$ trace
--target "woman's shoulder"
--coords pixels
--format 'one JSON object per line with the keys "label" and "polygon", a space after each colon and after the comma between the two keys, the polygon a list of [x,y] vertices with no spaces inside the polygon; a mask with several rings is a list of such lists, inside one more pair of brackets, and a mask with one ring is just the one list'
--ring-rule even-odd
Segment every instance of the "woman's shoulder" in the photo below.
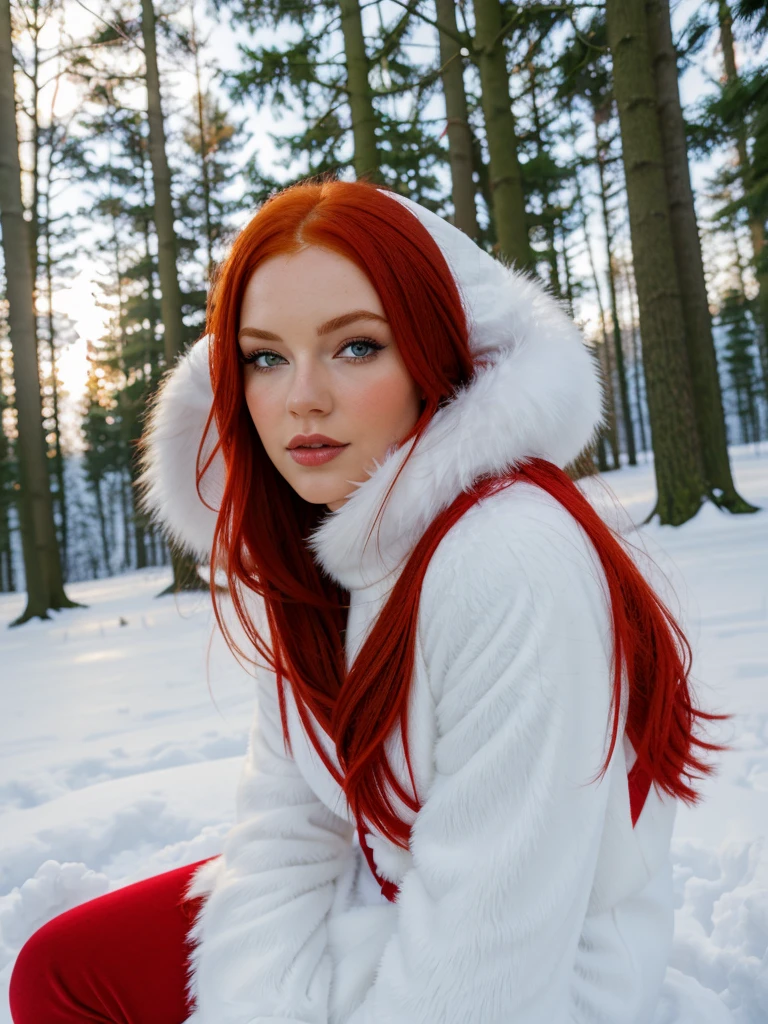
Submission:
{"label": "woman's shoulder", "polygon": [[511,664],[522,655],[541,665],[553,659],[590,664],[593,669],[606,667],[610,659],[611,622],[608,589],[597,553],[583,528],[557,500],[535,485],[517,482],[474,505],[446,534],[436,549],[425,575],[419,608],[419,636],[424,659],[436,679],[452,671],[449,667],[492,658]]}
{"label": "woman's shoulder", "polygon": [[601,588],[602,573],[596,552],[584,529],[565,507],[542,488],[525,481],[518,481],[483,499],[469,509],[445,535],[436,549],[425,576],[423,594],[428,601],[431,595],[438,599],[450,582],[460,581],[470,587],[479,587],[490,595],[500,590],[509,593],[516,585],[538,590],[558,585],[572,585],[576,582],[590,589]]}
{"label": "woman's shoulder", "polygon": [[473,506],[446,534],[437,547],[424,579],[419,614],[420,650],[434,701],[460,714],[488,699],[500,701],[499,707],[512,708],[523,693],[539,701],[536,713],[546,717],[549,709],[569,703],[566,691],[574,686],[598,716],[607,711],[610,689],[611,627],[608,592],[599,559],[585,531],[562,504],[534,484],[516,482]]}

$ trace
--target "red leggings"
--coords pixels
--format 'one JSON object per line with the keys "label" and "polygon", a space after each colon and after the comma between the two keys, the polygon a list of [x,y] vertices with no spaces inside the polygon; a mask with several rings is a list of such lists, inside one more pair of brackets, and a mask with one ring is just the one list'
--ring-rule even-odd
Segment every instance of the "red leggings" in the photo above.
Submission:
{"label": "red leggings", "polygon": [[182,1024],[192,1011],[186,996],[188,946],[184,940],[202,900],[184,901],[185,887],[201,861],[148,878],[88,901],[53,918],[34,933],[21,949],[10,980],[10,1004],[13,1024]]}

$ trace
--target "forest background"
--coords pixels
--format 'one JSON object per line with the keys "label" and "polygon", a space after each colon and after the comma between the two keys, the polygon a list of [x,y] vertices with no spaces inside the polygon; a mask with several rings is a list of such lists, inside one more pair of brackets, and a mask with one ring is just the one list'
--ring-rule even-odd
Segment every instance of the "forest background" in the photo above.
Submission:
{"label": "forest background", "polygon": [[203,329],[207,289],[232,237],[272,191],[308,176],[374,177],[446,216],[493,254],[537,275],[580,322],[605,381],[610,420],[595,446],[568,469],[577,477],[653,459],[657,498],[651,518],[677,526],[689,521],[708,502],[737,517],[755,511],[733,484],[727,445],[758,443],[768,436],[768,250],[764,244],[768,210],[768,14],[762,0],[612,0],[578,3],[421,0],[257,0],[102,2],[98,0],[0,0],[0,204],[5,272],[0,297],[0,591],[27,590],[27,606],[18,623],[70,605],[65,584],[172,562],[175,589],[205,586],[183,552],[172,550],[137,505],[137,446],[148,405],[164,373]]}

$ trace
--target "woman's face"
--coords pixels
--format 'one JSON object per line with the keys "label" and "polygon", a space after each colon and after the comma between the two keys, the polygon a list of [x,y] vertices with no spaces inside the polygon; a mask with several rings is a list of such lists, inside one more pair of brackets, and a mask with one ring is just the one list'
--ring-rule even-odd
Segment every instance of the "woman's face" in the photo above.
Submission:
{"label": "woman's face", "polygon": [[242,303],[239,338],[247,406],[266,453],[284,478],[304,500],[338,509],[354,489],[351,482],[363,482],[392,445],[398,443],[412,430],[419,416],[422,393],[404,365],[376,291],[362,270],[344,256],[317,246],[308,246],[293,255],[274,257],[264,262],[250,278]]}

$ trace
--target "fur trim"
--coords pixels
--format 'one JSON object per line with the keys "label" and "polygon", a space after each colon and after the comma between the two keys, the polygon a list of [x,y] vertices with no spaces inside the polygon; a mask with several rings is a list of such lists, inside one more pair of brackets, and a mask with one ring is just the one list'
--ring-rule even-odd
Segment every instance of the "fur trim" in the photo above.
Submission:
{"label": "fur trim", "polygon": [[[208,505],[203,503],[196,489],[197,452],[212,402],[212,392],[208,364],[208,339],[204,336],[190,348],[164,379],[148,412],[141,450],[141,474],[137,481],[140,507],[163,527],[177,544],[204,560],[210,555],[214,530],[224,485],[224,459],[219,453],[201,480],[200,490]],[[214,420],[211,425],[202,456],[202,466],[219,439]]]}
{"label": "fur trim", "polygon": [[[318,563],[346,588],[366,586],[395,569],[408,554],[432,519],[479,476],[504,470],[530,457],[543,457],[562,467],[575,458],[592,439],[604,416],[603,399],[596,363],[572,321],[539,284],[488,255],[461,231],[413,201],[393,195],[417,216],[438,242],[456,279],[468,317],[472,353],[486,358],[470,382],[433,417],[419,445],[398,480],[371,543],[362,550],[383,498],[413,443],[390,451],[365,481],[349,481],[353,489],[345,505],[325,517],[309,540]],[[216,515],[201,502],[195,491],[195,456],[212,398],[207,361],[208,341],[204,337],[182,358],[167,379],[151,411],[144,443],[143,508],[168,528],[175,540],[202,558],[209,555]],[[215,509],[223,491],[224,465],[218,454],[201,482],[203,494]],[[206,453],[217,438],[212,424]]]}

